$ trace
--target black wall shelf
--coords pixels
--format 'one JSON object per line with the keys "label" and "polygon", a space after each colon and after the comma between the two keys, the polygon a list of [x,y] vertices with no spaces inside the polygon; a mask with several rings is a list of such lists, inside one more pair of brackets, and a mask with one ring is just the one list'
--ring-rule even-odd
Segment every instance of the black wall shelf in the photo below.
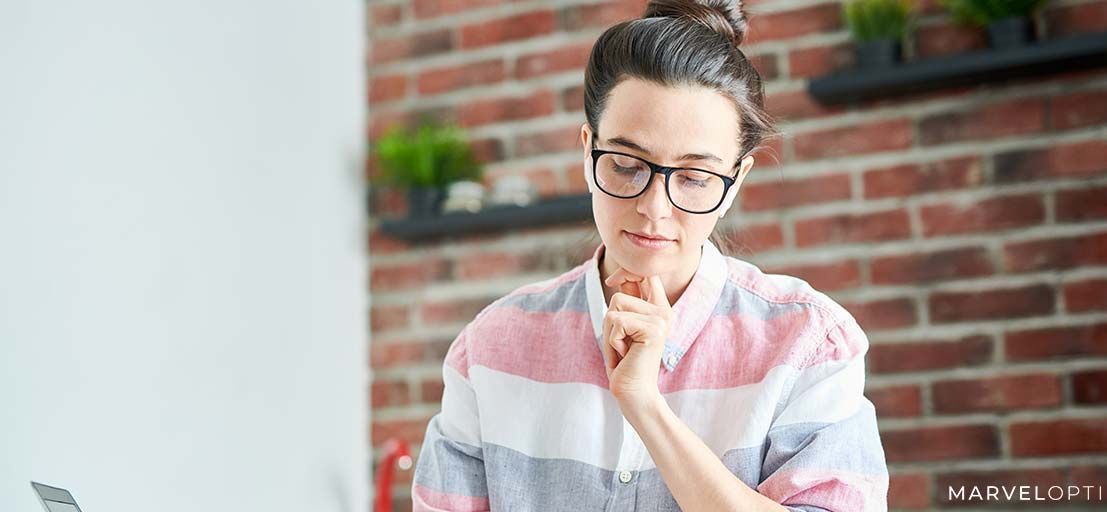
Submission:
{"label": "black wall shelf", "polygon": [[825,104],[838,104],[861,100],[888,97],[1031,76],[1074,71],[1107,65],[1107,31],[1038,42],[1021,47],[1000,50],[988,49],[950,56],[925,59],[890,67],[870,70],[855,69],[840,71],[808,81],[808,92],[818,101]]}
{"label": "black wall shelf", "polygon": [[591,194],[578,194],[543,199],[527,206],[500,206],[488,207],[476,213],[460,212],[453,212],[429,218],[386,220],[381,223],[382,231],[392,236],[410,241],[426,240],[447,236],[525,228],[588,220],[592,218]]}

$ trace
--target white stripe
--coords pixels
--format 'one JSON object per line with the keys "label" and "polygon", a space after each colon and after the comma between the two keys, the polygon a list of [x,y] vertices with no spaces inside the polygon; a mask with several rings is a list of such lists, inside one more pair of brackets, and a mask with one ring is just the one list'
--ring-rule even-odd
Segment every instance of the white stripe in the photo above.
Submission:
{"label": "white stripe", "polygon": [[776,422],[774,426],[816,421],[831,423],[840,421],[854,414],[862,404],[864,388],[864,352],[849,360],[829,361],[804,369],[799,375],[788,399],[789,403]]}
{"label": "white stripe", "polygon": [[[532,457],[572,459],[610,470],[623,469],[629,461],[619,461],[624,417],[609,391],[596,385],[580,383],[544,383],[477,365],[470,368],[470,378],[477,390],[483,440],[515,450]],[[861,390],[853,385],[855,364],[838,361],[824,363],[798,373],[791,366],[781,365],[772,369],[761,382],[731,388],[686,390],[664,394],[667,403],[689,428],[719,457],[731,449],[759,446],[765,441],[769,428],[793,422],[834,422],[846,417],[858,406]],[[822,377],[828,378],[796,398],[774,424],[772,417],[782,391],[794,377],[802,385]],[[823,397],[824,393],[839,393],[850,388],[858,395],[850,397]],[[642,463],[641,470],[655,467],[648,455]]]}
{"label": "white stripe", "polygon": [[442,410],[439,420],[443,435],[447,438],[474,446],[480,447],[480,425],[475,394],[469,382],[458,371],[448,364],[443,364],[443,371],[444,388],[442,402]]}

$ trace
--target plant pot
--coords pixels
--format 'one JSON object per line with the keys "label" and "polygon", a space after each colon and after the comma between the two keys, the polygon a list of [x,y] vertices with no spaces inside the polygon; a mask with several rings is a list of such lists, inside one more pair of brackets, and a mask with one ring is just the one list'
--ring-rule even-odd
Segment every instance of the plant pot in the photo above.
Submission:
{"label": "plant pot", "polygon": [[408,189],[407,193],[408,203],[408,218],[427,218],[439,215],[440,211],[440,207],[443,197],[443,193],[442,189],[433,187],[417,187]]}
{"label": "plant pot", "polygon": [[859,67],[867,69],[885,68],[894,66],[902,62],[902,45],[900,39],[882,38],[859,43],[855,48],[856,61]]}
{"label": "plant pot", "polygon": [[1014,48],[1032,43],[1035,39],[1032,22],[1029,18],[1021,16],[1011,16],[994,21],[987,26],[987,34],[990,47],[995,49]]}

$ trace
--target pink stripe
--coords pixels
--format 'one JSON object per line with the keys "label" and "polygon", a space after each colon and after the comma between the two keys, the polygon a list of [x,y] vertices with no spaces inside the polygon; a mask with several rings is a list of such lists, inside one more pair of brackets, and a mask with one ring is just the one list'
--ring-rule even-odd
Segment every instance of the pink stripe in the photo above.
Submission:
{"label": "pink stripe", "polygon": [[488,497],[474,497],[440,492],[432,490],[419,484],[413,484],[413,511],[443,512],[452,511],[489,511],[490,508]]}
{"label": "pink stripe", "polygon": [[469,350],[468,344],[470,343],[469,336],[473,324],[471,324],[461,331],[458,336],[450,346],[444,360],[444,364],[448,365],[457,371],[468,380],[469,377],[469,369],[470,363],[468,354]]}
{"label": "pink stripe", "polygon": [[488,310],[481,322],[481,331],[488,335],[472,334],[481,341],[475,344],[470,359],[470,363],[537,381],[552,383],[577,382],[593,384],[604,388],[608,387],[605,368],[588,312],[571,311],[543,312],[521,310],[514,306],[504,306]]}
{"label": "pink stripe", "polygon": [[819,469],[803,469],[790,471],[777,471],[757,487],[758,492],[779,503],[787,505],[811,505],[834,510],[886,510],[887,488],[886,479],[872,475],[867,475],[846,471],[834,471]]}

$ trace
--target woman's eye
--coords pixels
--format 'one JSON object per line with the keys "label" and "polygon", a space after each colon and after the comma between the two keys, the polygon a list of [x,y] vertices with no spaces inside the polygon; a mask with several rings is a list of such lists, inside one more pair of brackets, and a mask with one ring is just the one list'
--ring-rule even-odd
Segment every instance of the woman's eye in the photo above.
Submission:
{"label": "woman's eye", "polygon": [[636,167],[624,167],[616,165],[615,168],[617,172],[626,174],[637,173],[639,169]]}
{"label": "woman's eye", "polygon": [[709,179],[703,178],[704,179],[685,175],[680,176],[681,182],[684,185],[699,187],[706,187]]}

